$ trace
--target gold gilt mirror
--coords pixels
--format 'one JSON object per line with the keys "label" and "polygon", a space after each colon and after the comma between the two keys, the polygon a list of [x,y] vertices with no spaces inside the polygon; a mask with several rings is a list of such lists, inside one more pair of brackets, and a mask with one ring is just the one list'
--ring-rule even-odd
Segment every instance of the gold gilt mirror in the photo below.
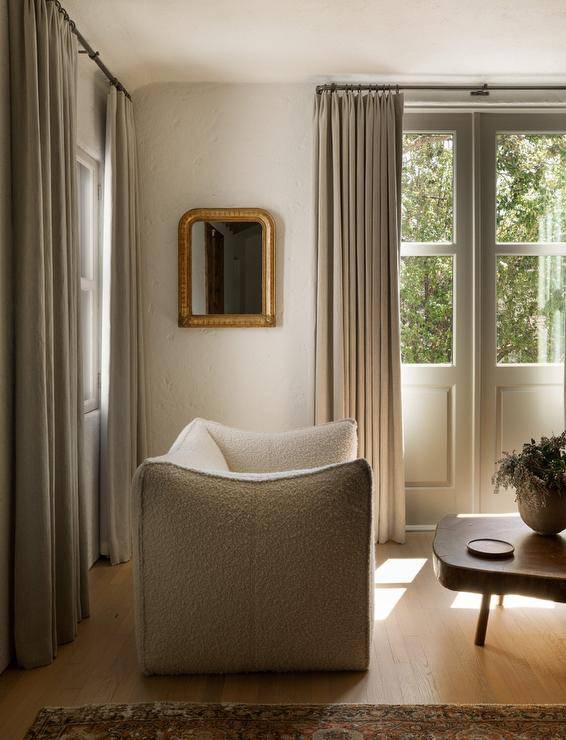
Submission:
{"label": "gold gilt mirror", "polygon": [[240,208],[219,208],[215,209],[192,209],[183,214],[179,223],[178,241],[179,277],[179,327],[275,327],[275,228],[272,216],[264,209]]}

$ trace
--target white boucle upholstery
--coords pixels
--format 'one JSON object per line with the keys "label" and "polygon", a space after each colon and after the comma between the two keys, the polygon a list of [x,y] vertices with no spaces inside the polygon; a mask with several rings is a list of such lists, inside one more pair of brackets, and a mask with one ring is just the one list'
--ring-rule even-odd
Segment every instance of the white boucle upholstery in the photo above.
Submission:
{"label": "white boucle upholstery", "polygon": [[210,435],[204,422],[200,419],[196,419],[183,430],[183,443],[172,447],[167,456],[168,461],[189,468],[194,468],[204,470],[229,471],[226,460],[218,445]]}
{"label": "white boucle upholstery", "polygon": [[194,426],[204,425],[221,450],[230,470],[237,472],[278,472],[288,470],[308,469],[353,460],[357,454],[357,430],[355,420],[347,419],[314,427],[279,433],[259,433],[230,428],[209,420],[195,419],[181,433],[171,448],[170,452],[178,452],[190,444]]}
{"label": "white boucle upholstery", "polygon": [[[148,674],[203,673],[310,670],[363,670],[369,663],[373,614],[372,473],[365,459],[355,459],[357,443],[355,422],[348,420],[288,433],[262,435],[234,430],[203,420],[195,420],[183,431],[167,455],[143,462],[133,482],[136,624],[138,655],[142,669]],[[229,464],[230,470],[204,470],[198,459],[198,450],[206,450],[205,463],[218,459],[206,444],[195,444],[194,436],[201,437],[202,429],[206,429]]]}

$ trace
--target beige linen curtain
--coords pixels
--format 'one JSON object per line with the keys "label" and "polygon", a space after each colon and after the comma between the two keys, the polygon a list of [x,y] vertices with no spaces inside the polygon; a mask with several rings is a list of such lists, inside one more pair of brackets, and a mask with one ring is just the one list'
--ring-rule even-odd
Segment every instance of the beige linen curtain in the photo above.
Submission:
{"label": "beige linen curtain", "polygon": [[101,552],[109,557],[113,564],[126,561],[131,557],[130,512],[130,485],[135,470],[146,454],[145,382],[143,348],[140,245],[138,202],[138,176],[135,129],[132,103],[123,92],[110,87],[107,104],[104,205],[104,260],[103,279],[104,289],[102,322],[103,330],[101,380]]}
{"label": "beige linen curtain", "polygon": [[88,613],[86,542],[82,490],[82,404],[80,337],[80,283],[76,197],[76,108],[77,44],[68,24],[50,0],[9,0],[12,134],[14,349],[15,406],[14,411],[14,637],[17,663],[27,668],[48,664],[55,657],[58,644],[74,640],[78,621]]}
{"label": "beige linen curtain", "polygon": [[356,418],[359,429],[359,454],[369,460],[374,472],[376,534],[379,542],[391,540],[403,543],[405,536],[405,513],[400,372],[399,300],[400,222],[400,193],[403,95],[386,92],[326,92],[315,97],[314,146],[315,152],[317,272],[317,295],[315,389],[315,414],[317,424],[345,417]]}

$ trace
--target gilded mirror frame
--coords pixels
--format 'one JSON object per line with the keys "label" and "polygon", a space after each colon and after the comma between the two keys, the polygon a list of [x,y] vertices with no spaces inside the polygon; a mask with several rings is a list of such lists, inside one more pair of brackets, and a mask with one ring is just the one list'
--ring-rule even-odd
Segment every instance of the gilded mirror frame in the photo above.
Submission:
{"label": "gilded mirror frame", "polygon": [[[189,210],[183,214],[179,222],[178,235],[178,327],[274,327],[276,323],[275,302],[275,223],[270,213],[263,209],[253,208],[219,208],[213,209],[200,208]],[[192,225],[200,221],[252,221],[260,223],[262,227],[262,314],[192,314]]]}

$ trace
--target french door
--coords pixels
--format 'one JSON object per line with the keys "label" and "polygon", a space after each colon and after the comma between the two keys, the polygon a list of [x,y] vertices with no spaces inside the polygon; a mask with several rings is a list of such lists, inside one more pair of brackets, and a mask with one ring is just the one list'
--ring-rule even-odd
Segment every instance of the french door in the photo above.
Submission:
{"label": "french door", "polygon": [[504,451],[519,449],[523,442],[551,433],[560,434],[564,428],[563,362],[564,358],[564,316],[566,277],[566,131],[566,116],[562,114],[525,114],[482,115],[479,119],[481,182],[481,288],[482,322],[478,348],[481,356],[481,394],[480,415],[481,447],[480,510],[484,512],[505,512],[515,509],[513,491],[494,494],[491,479],[497,461]]}
{"label": "french door", "polygon": [[403,401],[407,522],[413,525],[425,525],[438,521],[447,511],[468,511],[471,507],[469,482],[472,476],[473,442],[470,420],[473,401],[473,255],[472,222],[473,181],[470,176],[473,159],[471,116],[464,114],[410,114],[405,115],[403,171],[401,273],[401,316]]}
{"label": "french door", "polygon": [[428,526],[448,513],[509,511],[515,508],[512,491],[494,496],[491,477],[502,451],[519,447],[524,440],[563,429],[564,306],[566,289],[566,155],[565,117],[561,114],[467,113],[408,113],[405,117],[403,174],[401,272],[401,330],[407,520],[410,526]]}

